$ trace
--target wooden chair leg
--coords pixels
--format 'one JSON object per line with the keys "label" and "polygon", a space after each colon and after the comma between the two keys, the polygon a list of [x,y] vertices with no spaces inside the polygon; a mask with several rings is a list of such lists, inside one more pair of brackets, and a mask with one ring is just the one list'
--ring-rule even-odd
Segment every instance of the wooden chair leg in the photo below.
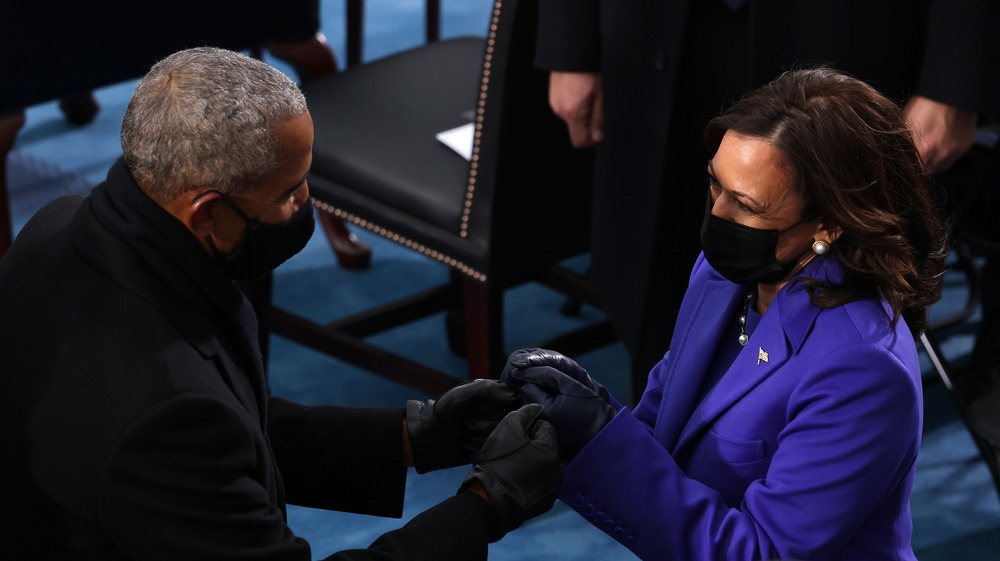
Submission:
{"label": "wooden chair leg", "polygon": [[338,66],[334,55],[328,44],[325,35],[318,33],[307,41],[274,43],[268,45],[268,50],[277,58],[293,66],[299,77],[303,82],[337,72]]}
{"label": "wooden chair leg", "polygon": [[91,123],[101,108],[91,90],[69,94],[59,99],[59,107],[68,122],[76,126],[80,126]]}
{"label": "wooden chair leg", "polygon": [[503,350],[503,318],[502,291],[489,285],[469,278],[463,278],[463,302],[466,342],[466,355],[468,362],[470,379],[481,378],[498,378],[505,362],[505,356]]}
{"label": "wooden chair leg", "polygon": [[346,65],[349,67],[360,65],[363,59],[364,27],[364,0],[347,0],[346,5],[346,41],[347,45],[346,54]]}
{"label": "wooden chair leg", "polygon": [[371,247],[359,239],[354,233],[350,232],[343,221],[329,213],[320,211],[318,214],[321,226],[329,242],[337,257],[340,266],[349,269],[358,270],[365,269],[370,265],[371,255]]}
{"label": "wooden chair leg", "polygon": [[23,111],[15,114],[0,117],[0,258],[1,260],[13,241],[13,228],[7,186],[7,158],[15,142],[18,133],[25,123],[25,115]]}

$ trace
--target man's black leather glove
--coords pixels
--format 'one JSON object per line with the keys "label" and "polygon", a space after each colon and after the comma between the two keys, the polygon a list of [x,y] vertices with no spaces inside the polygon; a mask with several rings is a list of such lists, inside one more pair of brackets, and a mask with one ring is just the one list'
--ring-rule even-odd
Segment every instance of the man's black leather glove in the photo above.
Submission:
{"label": "man's black leather glove", "polygon": [[482,444],[507,413],[519,407],[521,403],[516,390],[497,380],[478,379],[459,385],[440,396],[438,400],[418,401],[408,401],[406,405],[407,428],[416,471],[422,473],[469,463]]}
{"label": "man's black leather glove", "polygon": [[475,465],[461,485],[459,492],[465,491],[474,481],[480,482],[488,495],[495,515],[495,525],[491,532],[490,541],[495,542],[527,520],[546,512],[552,507],[558,495],[563,479],[563,475],[555,432],[552,426],[538,417],[543,407],[537,404],[529,404],[507,415],[488,438],[474,459]]}
{"label": "man's black leather glove", "polygon": [[520,389],[522,401],[526,403],[538,403],[544,405],[542,418],[552,423],[556,431],[562,460],[569,461],[616,415],[619,408],[609,403],[609,394],[605,388],[587,376],[588,384],[550,366],[527,366],[503,371],[502,381]]}
{"label": "man's black leather glove", "polygon": [[572,359],[556,351],[536,348],[526,348],[515,351],[509,355],[506,365],[501,375],[501,379],[507,381],[514,371],[530,367],[549,366],[569,376],[592,390],[613,407],[616,411],[621,409],[621,404],[604,387],[589,376],[588,372]]}

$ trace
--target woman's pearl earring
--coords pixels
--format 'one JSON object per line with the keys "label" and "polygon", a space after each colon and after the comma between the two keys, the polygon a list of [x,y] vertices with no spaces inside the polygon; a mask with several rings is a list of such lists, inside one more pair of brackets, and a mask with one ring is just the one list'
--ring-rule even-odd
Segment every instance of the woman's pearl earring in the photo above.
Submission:
{"label": "woman's pearl earring", "polygon": [[822,255],[828,252],[830,247],[828,243],[821,240],[816,240],[812,245],[812,249],[816,255]]}

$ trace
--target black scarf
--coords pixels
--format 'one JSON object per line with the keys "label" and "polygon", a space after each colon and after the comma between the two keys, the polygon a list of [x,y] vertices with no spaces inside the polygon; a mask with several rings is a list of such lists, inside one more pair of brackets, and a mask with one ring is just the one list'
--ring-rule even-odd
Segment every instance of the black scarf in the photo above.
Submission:
{"label": "black scarf", "polygon": [[90,194],[89,201],[93,214],[103,226],[127,244],[134,248],[169,287],[209,315],[238,349],[259,390],[263,391],[264,374],[258,336],[258,328],[255,314],[248,300],[184,225],[144,193],[132,177],[123,160],[119,158],[109,171],[106,181],[96,186]]}

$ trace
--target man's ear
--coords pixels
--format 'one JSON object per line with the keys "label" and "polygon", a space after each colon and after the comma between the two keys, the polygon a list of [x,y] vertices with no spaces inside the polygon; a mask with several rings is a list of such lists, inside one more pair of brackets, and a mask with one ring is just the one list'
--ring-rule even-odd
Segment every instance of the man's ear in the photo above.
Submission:
{"label": "man's ear", "polygon": [[214,232],[216,216],[215,214],[216,204],[222,197],[217,191],[206,189],[192,189],[187,191],[171,204],[168,210],[184,224],[197,238],[202,239],[209,237]]}

